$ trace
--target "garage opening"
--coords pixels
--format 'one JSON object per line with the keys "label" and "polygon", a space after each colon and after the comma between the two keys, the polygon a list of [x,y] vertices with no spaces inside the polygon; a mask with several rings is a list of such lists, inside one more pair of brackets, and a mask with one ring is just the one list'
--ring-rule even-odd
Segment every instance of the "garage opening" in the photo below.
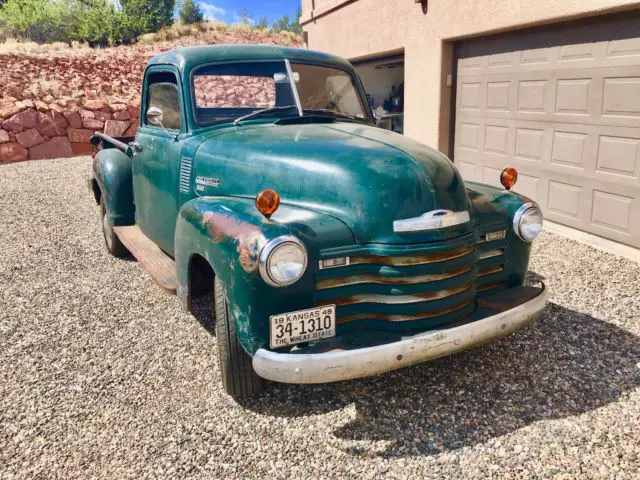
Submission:
{"label": "garage opening", "polygon": [[404,77],[405,73],[404,54],[387,56],[353,62],[355,69],[360,77],[367,95],[367,99],[375,115],[378,126],[402,134],[404,130]]}

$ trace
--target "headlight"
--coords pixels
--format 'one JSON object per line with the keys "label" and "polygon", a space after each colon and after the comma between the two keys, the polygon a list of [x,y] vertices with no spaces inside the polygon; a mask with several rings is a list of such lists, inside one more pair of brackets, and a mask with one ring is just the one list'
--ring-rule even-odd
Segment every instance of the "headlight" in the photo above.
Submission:
{"label": "headlight", "polygon": [[529,242],[533,241],[541,232],[543,223],[543,216],[539,207],[534,202],[527,202],[519,208],[514,216],[513,223],[514,230],[517,236],[524,241]]}
{"label": "headlight", "polygon": [[270,285],[280,287],[289,285],[295,283],[303,274],[306,269],[308,256],[305,248],[301,241],[292,236],[284,235],[271,240],[266,244],[261,253],[259,267],[262,278]]}

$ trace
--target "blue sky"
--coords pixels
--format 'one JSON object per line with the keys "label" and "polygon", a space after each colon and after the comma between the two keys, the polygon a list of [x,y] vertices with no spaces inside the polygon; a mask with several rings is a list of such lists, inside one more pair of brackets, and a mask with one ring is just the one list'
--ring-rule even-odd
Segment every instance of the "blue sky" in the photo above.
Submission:
{"label": "blue sky", "polygon": [[270,23],[279,18],[285,13],[289,14],[290,18],[295,17],[296,11],[299,4],[299,0],[198,0],[201,9],[207,18],[224,21],[228,23],[235,23],[241,20],[238,12],[248,11],[256,22],[262,17],[266,17]]}

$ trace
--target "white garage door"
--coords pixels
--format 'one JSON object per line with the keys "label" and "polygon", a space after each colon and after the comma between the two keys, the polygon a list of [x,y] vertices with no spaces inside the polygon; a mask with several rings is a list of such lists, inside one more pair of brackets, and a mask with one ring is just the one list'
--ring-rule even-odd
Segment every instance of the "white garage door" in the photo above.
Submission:
{"label": "white garage door", "polygon": [[465,41],[457,46],[457,80],[454,160],[465,179],[499,185],[499,173],[506,166],[515,166],[521,174],[515,190],[536,200],[542,207],[548,219],[640,248],[640,15],[637,11],[620,16],[605,17],[558,27],[548,27],[526,32]]}

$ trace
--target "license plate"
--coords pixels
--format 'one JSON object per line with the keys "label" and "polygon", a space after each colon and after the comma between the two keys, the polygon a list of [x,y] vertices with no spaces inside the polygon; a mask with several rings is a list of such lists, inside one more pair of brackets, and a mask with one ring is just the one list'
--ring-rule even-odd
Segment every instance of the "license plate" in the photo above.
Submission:
{"label": "license plate", "polygon": [[274,315],[270,316],[270,348],[276,348],[306,342],[312,341],[335,336],[335,305],[328,305],[322,307]]}

